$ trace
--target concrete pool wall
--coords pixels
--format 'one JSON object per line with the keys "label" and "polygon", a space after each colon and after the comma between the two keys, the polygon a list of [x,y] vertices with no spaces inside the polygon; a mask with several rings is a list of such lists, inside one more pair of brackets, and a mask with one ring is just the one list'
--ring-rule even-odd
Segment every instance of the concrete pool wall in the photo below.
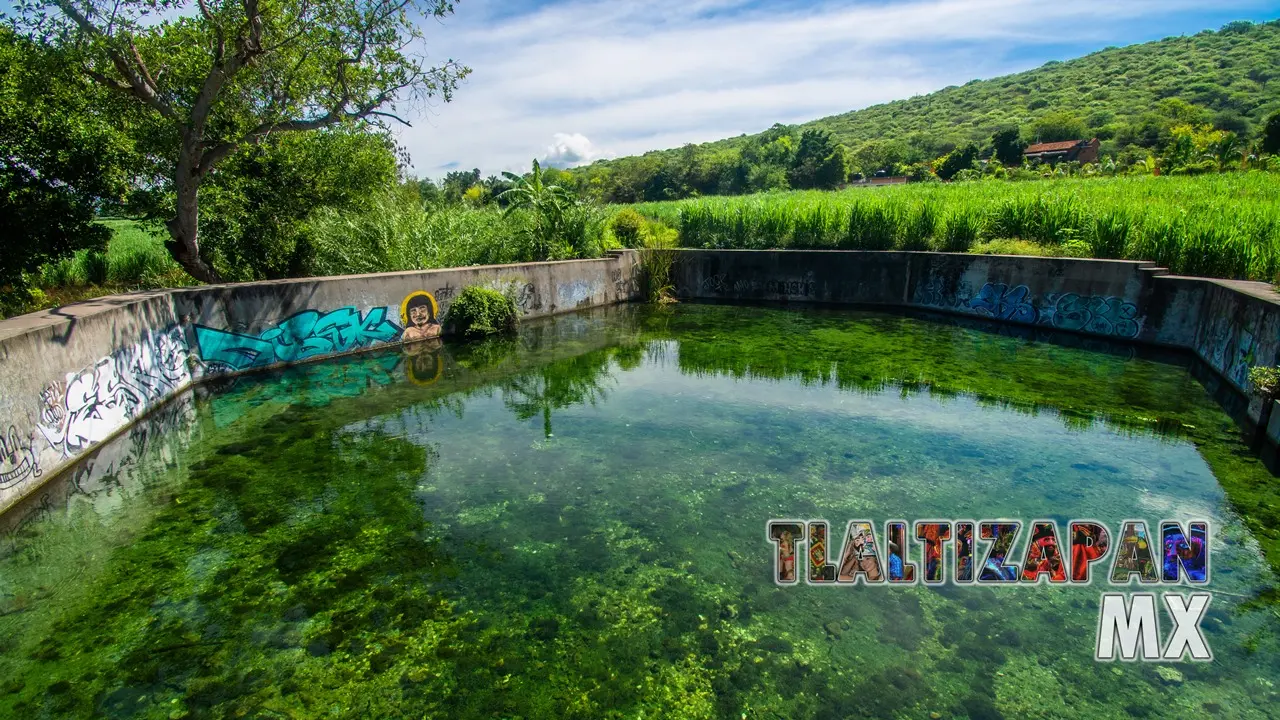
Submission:
{"label": "concrete pool wall", "polygon": [[[456,292],[477,283],[511,292],[527,318],[642,299],[636,251],[618,251],[600,259],[274,281],[165,290],[113,296],[0,321],[0,513],[16,503],[58,473],[156,407],[200,381],[370,349],[435,334]],[[686,299],[807,302],[916,308],[1191,350],[1249,401],[1248,418],[1264,425],[1272,414],[1247,388],[1250,367],[1276,365],[1280,342],[1280,298],[1268,284],[1169,276],[1146,262],[911,252],[681,250],[671,274],[677,296]],[[1280,441],[1280,420],[1270,435]]]}
{"label": "concrete pool wall", "polygon": [[[199,381],[354,352],[436,334],[455,295],[469,285],[486,285],[512,293],[526,318],[639,299],[638,270],[634,251],[619,251],[597,259],[206,286],[116,295],[0,321],[0,514],[65,468],[161,404]],[[416,323],[408,311],[414,306],[431,309],[431,320]]]}
{"label": "concrete pool wall", "polygon": [[[918,252],[824,251],[681,250],[671,273],[678,298],[747,301],[778,301],[899,306],[972,316],[1194,351],[1235,390],[1249,397],[1248,418],[1255,424],[1268,420],[1261,398],[1250,396],[1248,373],[1253,366],[1276,366],[1280,349],[1280,296],[1268,283],[1171,276],[1152,262]],[[1280,420],[1276,421],[1271,439],[1280,442]]]}

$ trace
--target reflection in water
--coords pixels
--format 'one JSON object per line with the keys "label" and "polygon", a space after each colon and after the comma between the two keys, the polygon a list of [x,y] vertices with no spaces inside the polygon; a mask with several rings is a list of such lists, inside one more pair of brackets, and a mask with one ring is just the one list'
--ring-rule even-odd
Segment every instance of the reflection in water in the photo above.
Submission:
{"label": "reflection in water", "polygon": [[[1280,674],[1273,572],[1259,548],[1274,553],[1276,483],[1240,442],[1233,425],[1176,357],[1050,341],[881,313],[680,306],[674,309],[614,308],[530,323],[519,336],[456,346],[429,340],[401,349],[244,378],[171,406],[181,423],[156,416],[52,488],[70,488],[11,528],[0,561],[0,717],[669,717],[673,718],[1269,716]],[[1087,516],[1114,528],[1124,519],[1211,519],[1214,599],[1204,625],[1216,662],[1151,666],[1091,661],[1102,572],[1087,587],[777,587],[765,522],[774,517],[826,518],[838,549],[846,520],[953,516],[1068,519]]]}

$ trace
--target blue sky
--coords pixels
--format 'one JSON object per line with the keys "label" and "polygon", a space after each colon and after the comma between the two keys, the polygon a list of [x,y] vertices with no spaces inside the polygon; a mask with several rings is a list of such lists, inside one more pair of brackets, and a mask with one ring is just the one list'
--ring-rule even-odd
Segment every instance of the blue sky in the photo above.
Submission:
{"label": "blue sky", "polygon": [[[410,154],[414,175],[437,178],[452,169],[480,168],[483,175],[527,169],[534,158],[561,167],[757,132],[777,122],[796,123],[1039,66],[1050,60],[1066,60],[1113,45],[1124,45],[1213,29],[1233,20],[1264,21],[1280,17],[1280,0],[892,0],[829,2],[794,0],[457,0],[454,16],[423,21],[428,62],[456,59],[474,70],[450,102],[396,110],[413,125],[395,130]],[[12,12],[12,0],[0,0],[0,12]]]}
{"label": "blue sky", "polygon": [[653,0],[639,4],[620,0],[460,0],[454,16],[425,26],[429,59],[455,58],[474,69],[452,101],[414,112],[413,127],[398,131],[419,176],[438,177],[450,169],[479,167],[484,175],[525,168],[535,158],[563,166],[756,132],[776,122],[794,123],[1038,66],[1049,60],[1064,60],[1107,47],[1214,29],[1235,19],[1262,21],[1280,17],[1280,0],[1108,0],[895,0],[887,2],[828,2],[709,0]]}

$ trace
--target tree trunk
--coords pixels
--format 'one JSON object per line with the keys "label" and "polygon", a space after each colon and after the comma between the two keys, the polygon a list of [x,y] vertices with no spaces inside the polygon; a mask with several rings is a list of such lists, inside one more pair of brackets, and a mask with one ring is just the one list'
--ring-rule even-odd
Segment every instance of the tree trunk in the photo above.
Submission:
{"label": "tree trunk", "polygon": [[200,256],[198,241],[198,192],[200,181],[200,175],[195,162],[200,156],[198,142],[192,139],[188,133],[184,132],[183,145],[175,174],[176,204],[176,215],[165,223],[172,238],[164,244],[172,256],[193,278],[205,283],[218,283],[222,281],[216,270]]}

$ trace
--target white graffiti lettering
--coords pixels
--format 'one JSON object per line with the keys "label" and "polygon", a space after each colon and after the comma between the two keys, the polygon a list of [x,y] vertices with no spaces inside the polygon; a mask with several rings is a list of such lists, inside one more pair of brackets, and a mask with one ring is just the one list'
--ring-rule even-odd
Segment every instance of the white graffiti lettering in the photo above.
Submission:
{"label": "white graffiti lettering", "polygon": [[49,385],[41,394],[41,421],[37,428],[52,448],[67,457],[78,454],[94,443],[100,442],[176,390],[188,384],[191,379],[188,363],[188,348],[180,329],[175,327],[167,331],[150,334],[142,342],[121,349],[78,373],[69,373],[65,381]]}

